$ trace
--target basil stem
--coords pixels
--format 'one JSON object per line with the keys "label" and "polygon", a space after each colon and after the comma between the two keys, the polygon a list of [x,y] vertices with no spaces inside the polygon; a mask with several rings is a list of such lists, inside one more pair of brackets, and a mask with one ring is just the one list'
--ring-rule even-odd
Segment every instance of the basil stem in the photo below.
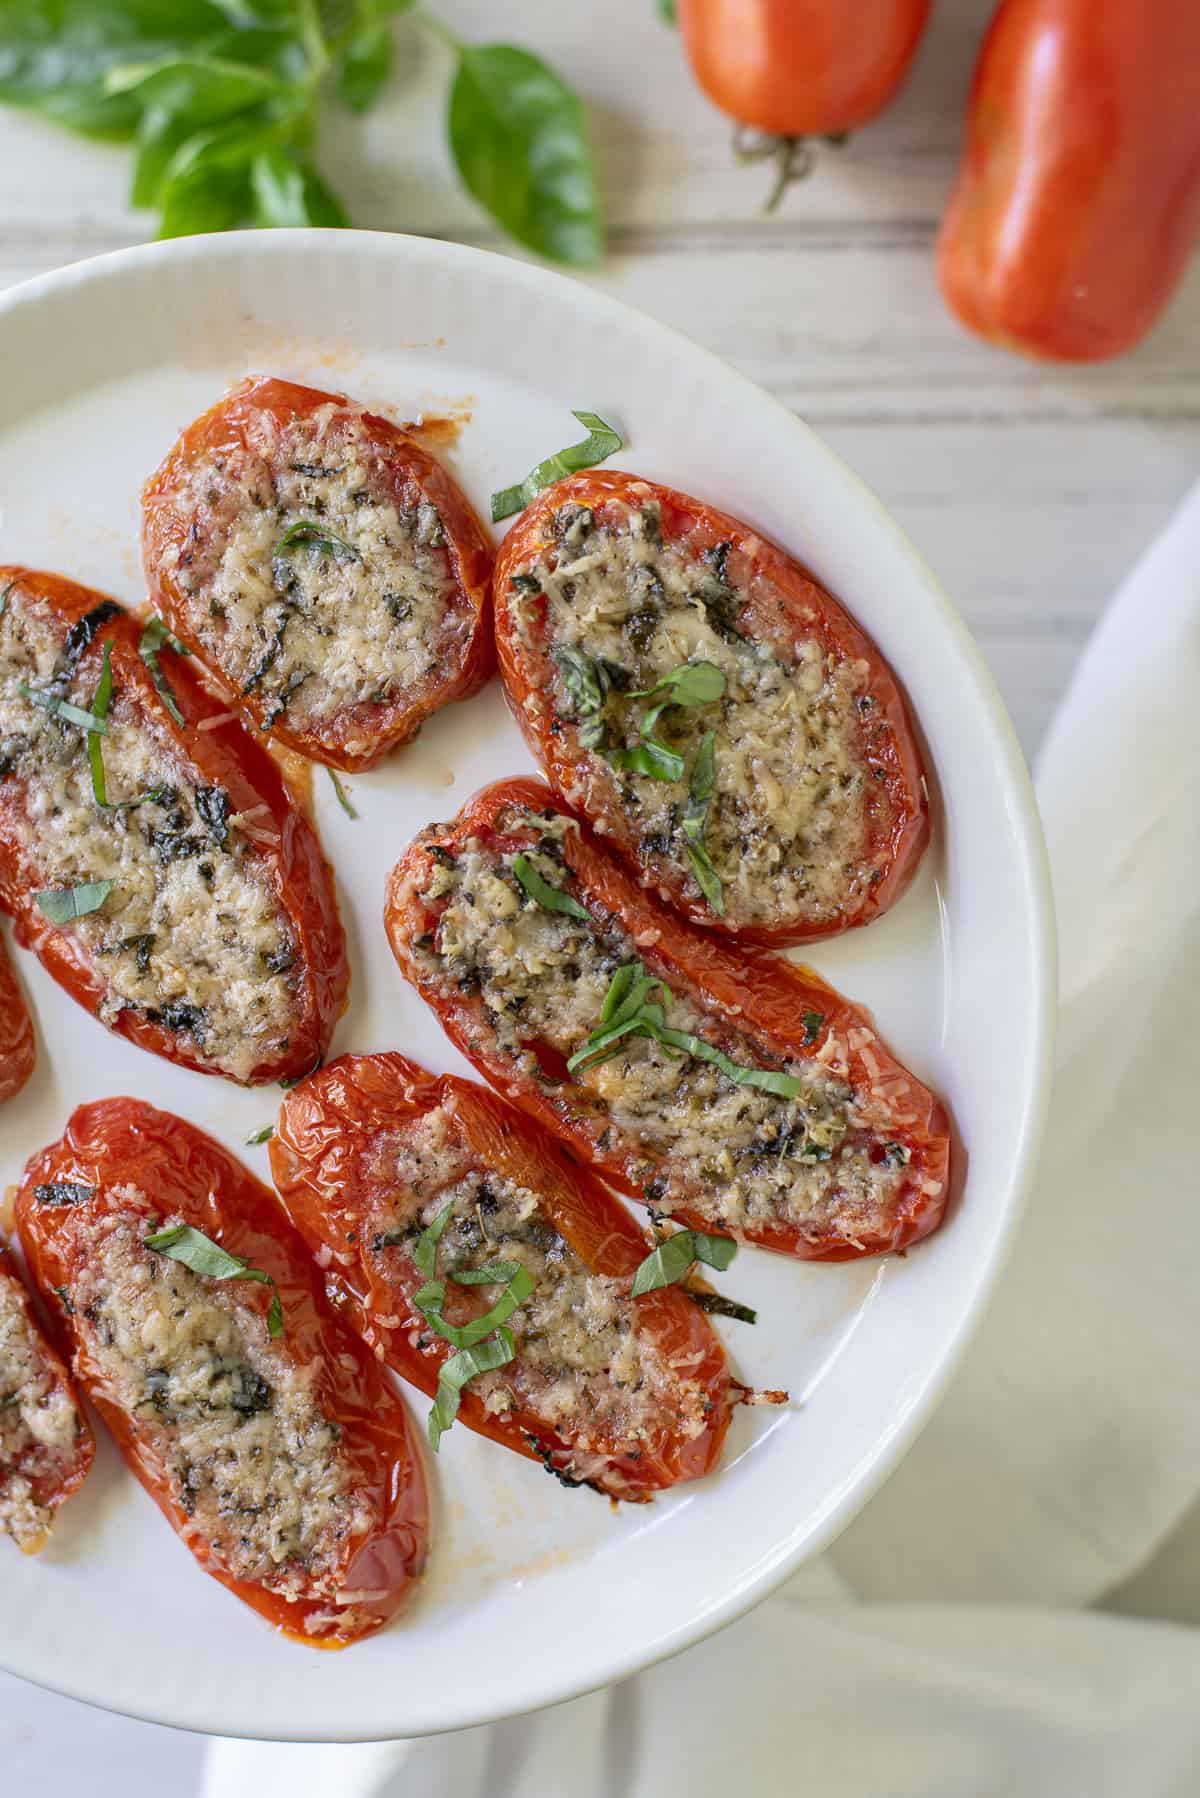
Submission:
{"label": "basil stem", "polygon": [[673,1233],[662,1241],[640,1264],[636,1271],[631,1291],[633,1297],[677,1283],[683,1279],[698,1260],[721,1272],[728,1268],[737,1254],[737,1243],[730,1238],[687,1229]]}
{"label": "basil stem", "polygon": [[107,880],[83,883],[73,888],[44,890],[35,894],[36,903],[43,914],[51,923],[61,926],[101,908],[112,890],[115,882]]}
{"label": "basil stem", "polygon": [[145,1247],[176,1261],[197,1274],[221,1280],[244,1280],[268,1285],[273,1289],[268,1315],[268,1332],[273,1339],[284,1335],[284,1322],[278,1289],[272,1276],[261,1270],[252,1268],[246,1259],[231,1254],[205,1234],[189,1225],[177,1225],[143,1239]]}
{"label": "basil stem", "polygon": [[547,911],[566,914],[590,923],[590,916],[586,909],[574,898],[543,878],[527,854],[522,853],[513,858],[512,870],[518,882],[531,899]]}
{"label": "basil stem", "polygon": [[327,770],[339,804],[344,813],[351,819],[357,821],[360,815],[352,803],[346,790],[336,770],[329,766]]}
{"label": "basil stem", "polygon": [[520,484],[491,494],[491,518],[494,523],[524,510],[544,488],[569,474],[595,466],[624,447],[624,442],[617,430],[593,412],[576,410],[572,414],[590,433],[587,438],[548,457],[538,464]]}

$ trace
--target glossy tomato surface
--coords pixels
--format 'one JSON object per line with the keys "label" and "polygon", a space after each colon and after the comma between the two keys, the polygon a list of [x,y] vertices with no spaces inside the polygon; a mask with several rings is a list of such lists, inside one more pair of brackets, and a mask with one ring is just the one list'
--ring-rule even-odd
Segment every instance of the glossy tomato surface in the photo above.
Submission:
{"label": "glossy tomato surface", "polygon": [[1149,331],[1167,304],[1200,238],[1200,7],[1191,0],[1004,0],[992,23],[974,74],[963,160],[938,241],[938,273],[945,300],[967,326],[996,343],[1037,357],[1083,361],[1110,358],[1130,349]]}
{"label": "glossy tomato surface", "polygon": [[[343,396],[268,377],[245,380],[187,428],[143,491],[143,558],[148,586],[156,604],[175,632],[205,661],[213,683],[260,728],[270,728],[279,741],[304,756],[347,770],[366,768],[416,733],[423,721],[441,706],[470,696],[486,682],[494,668],[489,595],[492,548],[465,495],[444,468],[422,446],[389,420],[366,411]],[[199,606],[207,618],[208,598],[186,592],[178,575],[188,562],[188,536],[202,520],[182,502],[194,463],[214,457],[234,468],[253,454],[279,457],[280,451],[264,451],[262,442],[328,407],[354,421],[387,472],[387,484],[397,512],[414,511],[427,502],[435,506],[446,538],[446,553],[454,584],[449,608],[454,622],[452,645],[430,674],[381,703],[372,698],[339,709],[313,726],[292,723],[286,713],[270,719],[261,690],[246,690],[202,644],[197,624]]]}
{"label": "glossy tomato surface", "polygon": [[[127,1464],[204,1569],[268,1621],[299,1641],[322,1647],[342,1647],[381,1628],[406,1600],[426,1560],[429,1509],[424,1474],[404,1404],[370,1355],[336,1316],[324,1293],[321,1278],[274,1196],[220,1145],[184,1120],[132,1098],[110,1098],[79,1107],[62,1138],[30,1161],[16,1199],[17,1224],[28,1264],[43,1294],[61,1287],[70,1298],[107,1216],[132,1209],[145,1214],[148,1234],[163,1217],[187,1223],[271,1278],[283,1309],[284,1336],[273,1345],[304,1378],[324,1417],[337,1428],[361,1511],[342,1545],[335,1590],[326,1579],[313,1591],[286,1597],[266,1583],[237,1579],[223,1566],[216,1550],[192,1526],[149,1430],[120,1401],[91,1349],[78,1310],[64,1317],[74,1373],[116,1440]],[[239,1282],[238,1302],[265,1315],[271,1302],[271,1286]],[[68,1183],[84,1189],[73,1202],[45,1202],[36,1190]]]}
{"label": "glossy tomato surface", "polygon": [[[425,1279],[402,1244],[384,1257],[372,1246],[373,1219],[398,1186],[385,1154],[387,1145],[439,1111],[474,1169],[503,1178],[537,1196],[538,1215],[580,1258],[588,1272],[627,1282],[654,1245],[611,1192],[585,1168],[567,1156],[554,1136],[494,1094],[470,1081],[430,1073],[398,1054],[341,1057],[287,1094],[270,1151],[273,1176],[285,1208],[311,1248],[327,1264],[329,1288],[370,1348],[431,1397],[452,1347],[432,1331],[411,1300]],[[476,1431],[542,1463],[567,1484],[587,1483],[620,1498],[637,1500],[710,1471],[719,1458],[729,1419],[730,1383],[720,1343],[702,1312],[677,1286],[646,1293],[636,1303],[638,1331],[666,1367],[682,1368],[704,1392],[707,1423],[693,1432],[665,1407],[635,1449],[628,1440],[582,1449],[578,1441],[526,1407],[494,1415],[468,1385],[463,1389],[459,1419]]]}
{"label": "glossy tomato surface", "polygon": [[[61,1356],[40,1324],[11,1254],[0,1240],[0,1299],[3,1309],[18,1311],[33,1342],[46,1382],[46,1396],[65,1395],[76,1413],[75,1440],[68,1452],[50,1454],[43,1445],[27,1436],[16,1454],[9,1456],[4,1450],[0,1431],[0,1501],[4,1500],[15,1481],[27,1487],[33,1505],[53,1512],[78,1490],[91,1470],[95,1452],[95,1439]],[[18,1539],[24,1553],[39,1553],[48,1539],[48,1533]]]}
{"label": "glossy tomato surface", "polygon": [[[99,680],[105,646],[110,649],[115,710],[152,721],[197,787],[220,788],[228,798],[228,813],[253,819],[247,847],[267,871],[269,887],[286,919],[297,954],[286,1048],[249,1071],[248,1084],[302,1076],[322,1057],[347,998],[349,969],[331,874],[312,824],[291,795],[275,762],[259,742],[198,679],[188,659],[160,650],[160,663],[184,723],[173,720],[138,649],[144,622],[98,592],[54,574],[10,567],[0,569],[0,586],[15,584],[22,604],[35,608],[66,636],[70,628],[91,617],[99,619],[75,665],[91,691]],[[13,917],[15,941],[36,953],[54,980],[93,1015],[110,989],[106,966],[70,927],[51,924],[34,897],[47,883],[38,870],[38,831],[28,827],[36,802],[18,771],[0,783],[0,907]],[[184,1037],[143,1010],[128,1007],[118,1013],[109,1027],[140,1047],[200,1072],[219,1072]]]}
{"label": "glossy tomato surface", "polygon": [[854,129],[877,115],[890,101],[906,75],[925,26],[932,0],[751,0],[678,0],[679,22],[694,75],[711,100],[734,120],[777,136],[834,135]]}
{"label": "glossy tomato surface", "polygon": [[31,1015],[4,941],[0,938],[0,1103],[12,1098],[23,1088],[33,1071],[36,1060],[36,1045]]}
{"label": "glossy tomato surface", "polygon": [[[585,816],[624,857],[639,880],[697,924],[763,946],[784,946],[833,935],[867,924],[890,908],[909,885],[929,840],[929,819],[922,760],[899,682],[875,645],[844,609],[799,563],[736,519],[688,495],[619,471],[598,470],[567,478],[546,489],[523,514],[500,546],[495,575],[497,649],[505,688],[516,721],[557,792]],[[856,861],[869,873],[846,889],[834,916],[814,907],[755,923],[717,914],[696,887],[682,854],[642,850],[635,823],[621,803],[619,785],[604,758],[581,745],[578,725],[561,717],[555,703],[556,671],[544,597],[530,599],[513,581],[528,564],[544,558],[552,565],[559,551],[552,520],[569,503],[588,509],[603,523],[618,524],[627,507],[658,506],[662,540],[696,562],[729,544],[741,606],[736,625],[742,638],[776,645],[782,629],[795,644],[819,643],[822,666],[853,664],[867,672],[857,709],[857,763],[864,779],[865,843]]]}
{"label": "glossy tomato surface", "polygon": [[[771,954],[738,950],[687,924],[642,889],[579,819],[579,828],[562,832],[561,849],[569,895],[582,903],[597,930],[615,918],[636,947],[647,971],[710,1015],[708,1039],[720,1046],[722,1031],[748,1036],[767,1056],[822,1065],[885,1109],[889,1122],[877,1131],[877,1153],[896,1143],[906,1152],[905,1175],[884,1229],[856,1234],[853,1241],[830,1225],[815,1233],[791,1222],[768,1220],[749,1224],[735,1232],[746,1241],[806,1260],[844,1260],[902,1249],[937,1228],[949,1200],[950,1142],[948,1117],[939,1099],[896,1060],[878,1036],[867,1013],[826,985],[809,969]],[[605,1146],[605,1122],[586,1102],[564,1066],[538,1081],[522,1070],[498,1040],[479,992],[432,983],[416,946],[437,937],[440,901],[427,898],[441,856],[454,855],[473,837],[499,852],[535,850],[541,837],[536,816],[570,813],[540,781],[515,778],[483,789],[450,824],[431,826],[412,843],[390,875],[384,923],[399,967],[436,1012],[451,1040],[495,1086],[632,1197],[644,1197],[633,1152]],[[671,1221],[706,1230],[712,1221],[681,1204],[672,1208]]]}

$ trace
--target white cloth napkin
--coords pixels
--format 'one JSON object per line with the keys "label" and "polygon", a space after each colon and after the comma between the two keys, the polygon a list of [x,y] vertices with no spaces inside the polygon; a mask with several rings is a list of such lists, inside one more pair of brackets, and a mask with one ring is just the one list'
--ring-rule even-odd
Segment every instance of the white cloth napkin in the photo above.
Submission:
{"label": "white cloth napkin", "polygon": [[[558,1798],[768,1798],[806,1788],[826,1798],[1195,1798],[1200,1764],[1200,1631],[1084,1611],[1146,1561],[1200,1496],[1200,620],[1200,487],[1123,586],[1087,652],[1040,760],[1038,783],[1059,908],[1063,1013],[1055,1099],[1044,1160],[1010,1268],[945,1402],[899,1470],[832,1550],[748,1618],[696,1649],[621,1686],[529,1718],[422,1742],[322,1749],[217,1742],[210,1753],[205,1798]],[[1190,1613],[1200,1620],[1200,1555],[1177,1558],[1199,1584]]]}

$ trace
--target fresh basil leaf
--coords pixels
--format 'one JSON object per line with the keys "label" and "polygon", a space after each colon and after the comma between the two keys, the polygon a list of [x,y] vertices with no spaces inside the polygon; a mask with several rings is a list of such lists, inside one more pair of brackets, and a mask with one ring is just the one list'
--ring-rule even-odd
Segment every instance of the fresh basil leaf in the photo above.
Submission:
{"label": "fresh basil leaf", "polygon": [[711,703],[723,696],[726,688],[726,678],[722,670],[704,659],[676,666],[650,689],[633,691],[627,696],[631,698],[651,697],[666,692],[670,697],[663,703],[691,707],[696,707]]}
{"label": "fresh basil leaf", "polygon": [[[87,742],[94,796],[100,808],[107,808],[105,772],[100,734],[89,730]],[[106,720],[112,692],[111,643],[105,642],[102,655],[102,670],[92,702],[92,715],[101,722]]]}
{"label": "fresh basil leaf", "polygon": [[450,1200],[421,1234],[414,1249],[412,1258],[415,1266],[427,1279],[432,1279],[435,1271],[438,1243],[454,1211],[454,1201]]}
{"label": "fresh basil leaf", "polygon": [[343,783],[335,769],[329,766],[328,771],[339,805],[346,815],[353,820],[357,821],[360,815],[352,803]]}
{"label": "fresh basil leaf", "polygon": [[636,982],[644,978],[644,967],[640,960],[623,964],[613,976],[603,1002],[599,1016],[599,1023],[602,1028],[613,1022],[625,1003]]}
{"label": "fresh basil leaf", "polygon": [[455,1283],[468,1286],[472,1285],[491,1284],[511,1281],[517,1273],[522,1264],[510,1261],[497,1261],[475,1268],[453,1273],[451,1277]]}
{"label": "fresh basil leaf", "polygon": [[328,532],[320,525],[312,521],[299,521],[288,529],[275,545],[272,553],[273,557],[286,556],[289,551],[299,546],[314,550],[323,555],[331,555],[337,559],[358,562],[362,559],[356,548],[344,540]]}
{"label": "fresh basil leaf", "polygon": [[719,916],[723,916],[725,909],[722,883],[706,850],[701,843],[686,841],[685,849],[693,874],[704,897],[713,911]]}
{"label": "fresh basil leaf", "polygon": [[[570,647],[556,647],[552,652],[552,658],[559,668],[568,694],[581,721],[596,721],[603,710],[610,684],[608,676],[602,665],[584,652]],[[595,747],[597,731],[591,732],[593,742],[584,742],[584,730],[580,730],[580,741],[587,747]]]}
{"label": "fresh basil leaf", "polygon": [[160,240],[224,231],[242,223],[249,216],[253,193],[248,173],[245,168],[212,168],[196,165],[182,174],[167,177],[161,198]]}
{"label": "fresh basil leaf", "polygon": [[672,26],[677,24],[676,7],[676,0],[656,0],[656,8],[659,18],[666,24]]}
{"label": "fresh basil leaf", "polygon": [[683,777],[685,766],[683,757],[667,746],[651,738],[643,741],[632,748],[618,748],[605,751],[605,757],[614,768],[640,773],[650,778],[669,783],[677,782]]}
{"label": "fresh basil leaf", "polygon": [[278,1291],[273,1277],[262,1270],[253,1268],[246,1259],[231,1254],[206,1234],[188,1225],[177,1225],[143,1239],[144,1246],[181,1264],[197,1274],[221,1280],[243,1280],[271,1286],[273,1295],[268,1313],[268,1332],[275,1339],[283,1334],[283,1313]]}
{"label": "fresh basil leaf", "polygon": [[34,1196],[38,1203],[59,1206],[65,1206],[83,1203],[93,1197],[96,1190],[93,1186],[77,1182],[65,1181],[57,1181],[34,1186]]}
{"label": "fresh basil leaf", "polygon": [[365,24],[351,37],[343,51],[338,83],[339,94],[344,104],[356,113],[364,113],[374,105],[390,75],[394,59],[394,40],[386,23],[374,21]]}
{"label": "fresh basil leaf", "polygon": [[160,60],[122,64],[108,70],[104,86],[110,95],[132,95],[143,110],[156,108],[189,118],[193,129],[247,109],[281,93],[284,85],[273,72],[236,61],[199,54]]}
{"label": "fresh basil leaf", "polygon": [[156,614],[146,623],[139,637],[138,651],[150,674],[154,686],[174,721],[182,727],[186,722],[167,679],[160,667],[158,656],[161,649],[166,648],[184,657],[192,653],[165,625]]}
{"label": "fresh basil leaf", "polygon": [[790,1098],[798,1096],[803,1089],[802,1080],[783,1072],[735,1063],[721,1051],[697,1036],[667,1028],[659,1033],[658,1040],[666,1046],[673,1046],[696,1058],[717,1066],[722,1073],[736,1085],[750,1087],[765,1091],[779,1097]]}
{"label": "fresh basil leaf", "polygon": [[267,1125],[245,1139],[246,1146],[258,1146],[270,1140],[273,1136],[275,1126]]}
{"label": "fresh basil leaf", "polygon": [[[414,1295],[413,1302],[434,1331],[458,1349],[469,1348],[489,1336],[510,1317],[533,1290],[533,1281],[527,1269],[520,1263],[500,1264],[511,1269],[504,1291],[494,1305],[485,1313],[462,1326],[449,1325],[443,1314],[445,1284],[441,1281],[430,1281]],[[493,1283],[490,1277],[486,1283]]]}
{"label": "fresh basil leaf", "polygon": [[107,725],[103,718],[63,700],[52,693],[39,689],[32,689],[23,682],[18,682],[18,690],[23,696],[43,710],[65,722],[71,723],[87,731],[106,735]]}
{"label": "fresh basil leaf", "polygon": [[803,1015],[804,1037],[805,1044],[811,1044],[817,1041],[825,1021],[824,1014],[814,1011],[806,1011]]}
{"label": "fresh basil leaf", "polygon": [[709,731],[702,737],[693,765],[689,786],[689,801],[682,820],[683,832],[690,842],[700,844],[715,783],[715,732]]}
{"label": "fresh basil leaf", "polygon": [[82,883],[73,888],[44,890],[35,894],[36,903],[43,914],[51,923],[60,926],[100,909],[113,889],[114,881],[107,879],[101,881]]}
{"label": "fresh basil leaf", "polygon": [[[251,166],[251,180],[255,204],[255,219],[258,224],[271,227],[293,227],[314,226],[344,228],[350,224],[349,217],[342,205],[311,164],[277,147],[258,153]],[[350,552],[355,560],[359,559],[356,552]],[[331,543],[340,540],[328,538]]]}
{"label": "fresh basil leaf", "polygon": [[602,256],[604,241],[596,179],[585,111],[578,97],[554,70],[530,51],[507,45],[459,47],[459,62],[449,101],[448,128],[451,150],[464,185],[509,235],[542,256],[574,266],[595,266]]}
{"label": "fresh basil leaf", "polygon": [[460,1351],[446,1361],[440,1370],[436,1400],[428,1418],[428,1431],[432,1449],[438,1453],[442,1435],[450,1428],[458,1414],[462,1391],[469,1381],[481,1374],[499,1368],[515,1358],[515,1348],[511,1332],[501,1326],[494,1338]]}
{"label": "fresh basil leaf", "polygon": [[590,916],[584,906],[571,896],[544,879],[533,864],[529,856],[523,853],[516,856],[512,863],[512,870],[518,882],[531,899],[547,911],[565,914],[590,923]]}
{"label": "fresh basil leaf", "polygon": [[687,1298],[705,1312],[723,1316],[752,1325],[757,1324],[757,1313],[754,1309],[716,1293],[685,1288]]}
{"label": "fresh basil leaf", "polygon": [[624,442],[619,433],[594,412],[575,410],[572,415],[590,432],[587,438],[547,457],[519,484],[491,494],[491,522],[497,522],[524,509],[547,486],[571,473],[591,468],[623,448]]}
{"label": "fresh basil leaf", "polygon": [[664,1239],[642,1262],[636,1271],[631,1291],[633,1297],[682,1281],[697,1260],[720,1271],[727,1269],[737,1254],[737,1243],[731,1239],[693,1230],[681,1230]]}

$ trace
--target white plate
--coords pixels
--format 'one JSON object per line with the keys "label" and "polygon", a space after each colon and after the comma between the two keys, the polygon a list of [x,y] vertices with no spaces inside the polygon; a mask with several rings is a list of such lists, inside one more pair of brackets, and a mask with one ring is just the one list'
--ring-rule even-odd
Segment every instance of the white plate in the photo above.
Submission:
{"label": "white plate", "polygon": [[[35,1561],[4,1551],[0,1665],[69,1695],[154,1721],[214,1732],[300,1740],[384,1738],[462,1727],[570,1697],[686,1647],[743,1612],[844,1526],[893,1466],[931,1410],[996,1272],[1035,1153],[1047,1085],[1053,962],[1047,877],[1027,774],[999,699],[964,628],[929,574],[871,497],[793,415],[673,332],[596,293],[526,264],[435,242],[372,234],[275,232],[155,244],[76,266],[23,286],[0,300],[0,558],[48,567],[138,603],[137,490],[182,426],[248,370],[343,390],[401,419],[451,410],[470,416],[449,459],[476,505],[577,434],[571,408],[593,408],[623,426],[629,446],[615,464],[676,484],[743,517],[807,561],[874,635],[907,684],[935,766],[942,807],[934,844],[914,889],[881,923],[810,952],[818,970],[868,1005],[901,1057],[946,1096],[962,1140],[956,1199],[943,1231],[900,1261],[812,1267],[745,1251],[723,1285],[759,1308],[759,1327],[722,1326],[740,1373],[754,1383],[791,1389],[791,1409],[738,1413],[722,1472],[652,1506],[616,1509],[591,1492],[567,1492],[533,1465],[457,1428],[430,1471],[436,1496],[434,1554],[421,1599],[389,1630],[341,1655],[315,1654],[279,1639],[198,1569],[106,1445],[86,1490],[65,1509],[51,1549]],[[385,873],[419,825],[451,814],[482,782],[530,767],[496,686],[468,705],[446,709],[380,771],[348,781],[361,822],[341,813],[324,770],[315,770],[315,811],[338,876],[353,968],[352,999],[334,1050],[402,1049],[437,1069],[467,1070],[394,966],[379,925]],[[40,1027],[40,1071],[0,1122],[0,1182],[15,1180],[27,1155],[57,1135],[75,1104],[106,1094],[136,1093],[213,1131],[265,1177],[266,1151],[240,1145],[273,1116],[278,1097],[173,1068],[103,1032],[25,956],[19,957]]]}

